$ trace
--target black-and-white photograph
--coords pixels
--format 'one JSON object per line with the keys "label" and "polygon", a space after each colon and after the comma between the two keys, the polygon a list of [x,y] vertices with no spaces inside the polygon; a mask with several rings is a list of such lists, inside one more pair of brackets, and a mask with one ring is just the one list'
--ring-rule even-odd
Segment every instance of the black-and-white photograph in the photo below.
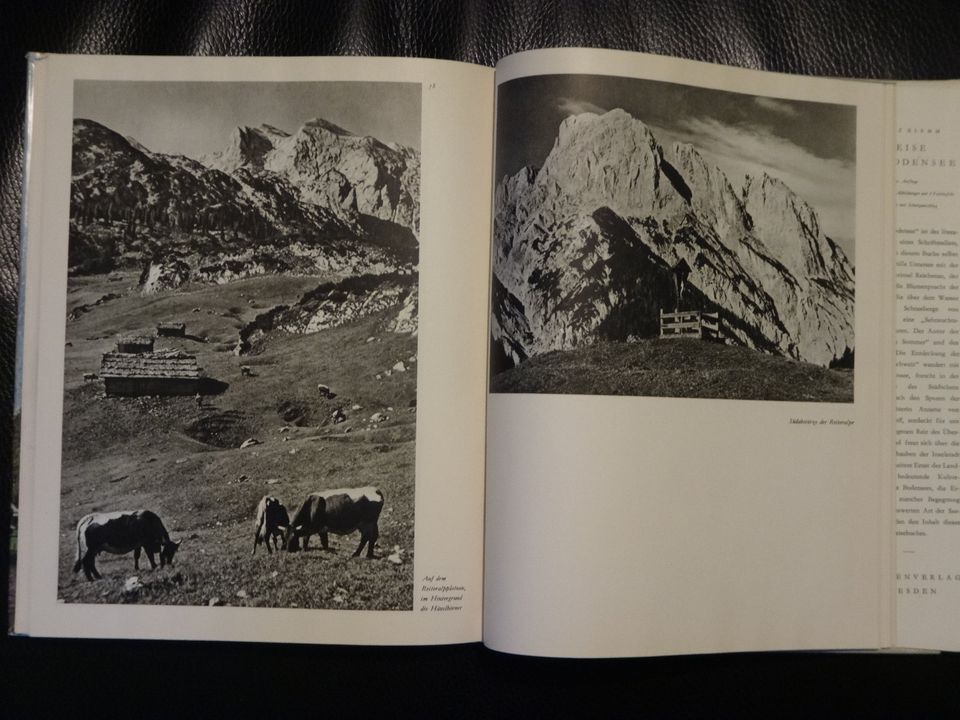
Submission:
{"label": "black-and-white photograph", "polygon": [[491,392],[541,393],[831,402],[853,402],[855,277],[856,107],[782,99],[630,78],[589,75],[552,75],[517,79],[499,86],[498,99],[491,333]]}
{"label": "black-and-white photograph", "polygon": [[413,609],[415,450],[417,400],[421,91],[420,84],[365,82],[172,82],[76,81],[74,97],[63,413],[59,597],[64,602],[387,610]]}

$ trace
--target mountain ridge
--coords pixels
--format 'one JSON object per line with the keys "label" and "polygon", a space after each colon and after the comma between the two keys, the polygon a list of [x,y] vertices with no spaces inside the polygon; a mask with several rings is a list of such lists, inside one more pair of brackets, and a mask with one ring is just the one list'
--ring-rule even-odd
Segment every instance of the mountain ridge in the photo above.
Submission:
{"label": "mountain ridge", "polygon": [[[688,142],[662,147],[649,127],[620,108],[603,114],[587,113],[567,117],[560,123],[554,145],[539,169],[525,168],[498,181],[495,193],[494,274],[509,297],[493,309],[501,348],[510,357],[530,356],[607,339],[624,340],[628,335],[651,334],[661,310],[672,311],[677,303],[669,268],[682,260],[692,268],[682,305],[722,313],[730,342],[825,366],[853,348],[854,270],[840,247],[822,232],[815,210],[781,181],[768,175],[748,181],[739,194],[722,170],[711,164]],[[661,262],[637,264],[641,248]],[[506,326],[525,328],[526,338],[502,333]],[[515,316],[521,306],[525,317]]]}
{"label": "mountain ridge", "polygon": [[[199,159],[150,151],[134,138],[127,138],[95,120],[78,118],[74,121],[71,194],[70,266],[73,272],[102,272],[120,263],[141,263],[141,288],[148,293],[176,287],[186,282],[218,282],[270,272],[333,274],[384,273],[413,268],[418,261],[419,152],[409,148],[394,150],[375,139],[365,139],[319,118],[310,121],[294,135],[268,125],[234,128],[222,152]],[[334,157],[357,169],[355,183],[332,167],[320,176],[310,157]],[[277,146],[298,152],[277,154]]]}

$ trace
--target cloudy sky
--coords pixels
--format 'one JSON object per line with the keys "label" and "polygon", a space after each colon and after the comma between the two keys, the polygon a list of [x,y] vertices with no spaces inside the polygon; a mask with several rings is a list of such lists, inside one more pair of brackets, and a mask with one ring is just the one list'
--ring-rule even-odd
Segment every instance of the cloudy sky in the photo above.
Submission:
{"label": "cloudy sky", "polygon": [[341,82],[168,82],[128,81],[76,81],[74,89],[74,117],[94,120],[125,136],[131,136],[151,151],[193,157],[221,150],[235,127],[268,124],[291,133],[313,118],[323,118],[359,135],[371,135],[385,142],[390,141],[420,149],[420,85],[411,83]]}
{"label": "cloudy sky", "polygon": [[568,116],[585,112],[602,113],[620,107],[649,126],[662,146],[677,141],[692,143],[706,159],[722,169],[736,189],[742,187],[745,176],[766,173],[779,178],[816,209],[824,232],[839,243],[853,261],[855,192],[856,108],[851,106],[776,99],[631,78],[587,75],[553,75],[515,80],[500,86],[498,98],[497,178],[514,173],[526,165],[540,166],[552,147],[561,121]]}

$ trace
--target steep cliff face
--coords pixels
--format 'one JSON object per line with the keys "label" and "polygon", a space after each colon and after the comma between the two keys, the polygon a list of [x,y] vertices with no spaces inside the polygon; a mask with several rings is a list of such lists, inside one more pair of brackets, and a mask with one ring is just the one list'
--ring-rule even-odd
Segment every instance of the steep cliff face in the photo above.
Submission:
{"label": "steep cliff face", "polygon": [[231,174],[243,167],[255,169],[263,169],[265,157],[273,148],[275,143],[289,136],[290,134],[266,124],[254,128],[242,126],[234,129],[229,138],[226,147],[218,153],[200,158],[201,162],[210,167]]}
{"label": "steep cliff face", "polygon": [[324,207],[349,220],[355,220],[357,212],[398,224],[417,233],[419,222],[419,154],[413,149],[367,136],[358,136],[322,118],[314,118],[290,135],[266,125],[256,128],[236,128],[223,151],[203,159],[208,166],[234,174],[242,168],[252,171],[266,171],[282,178],[298,189],[304,201]]}
{"label": "steep cliff face", "polygon": [[503,290],[494,296],[493,338],[514,362],[550,350],[571,348],[601,338],[619,340],[656,333],[660,310],[672,311],[678,302],[670,268],[683,259],[692,269],[681,305],[720,312],[729,339],[743,345],[825,365],[853,346],[853,269],[839,248],[821,233],[815,211],[781,182],[765,175],[738,194],[722,171],[706,162],[692,145],[678,143],[665,150],[643,123],[619,109],[601,115],[587,114],[569,117],[561,124],[555,144],[539,170],[528,168],[501,180],[496,189],[494,273]]}

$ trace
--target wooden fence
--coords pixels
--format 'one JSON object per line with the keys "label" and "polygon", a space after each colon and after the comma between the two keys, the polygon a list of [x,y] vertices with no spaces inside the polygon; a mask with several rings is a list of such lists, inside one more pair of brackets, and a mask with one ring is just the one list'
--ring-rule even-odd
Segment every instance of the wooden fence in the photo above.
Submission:
{"label": "wooden fence", "polygon": [[722,339],[719,314],[696,311],[689,311],[666,313],[660,310],[660,338],[668,338],[689,337],[708,340],[718,341]]}

